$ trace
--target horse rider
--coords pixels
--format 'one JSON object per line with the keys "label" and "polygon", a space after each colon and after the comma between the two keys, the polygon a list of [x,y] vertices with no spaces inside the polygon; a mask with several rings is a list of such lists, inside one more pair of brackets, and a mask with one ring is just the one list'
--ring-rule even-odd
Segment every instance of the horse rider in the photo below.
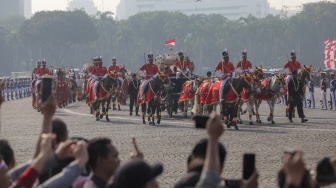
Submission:
{"label": "horse rider", "polygon": [[[135,106],[137,103],[137,99],[140,83],[140,82],[137,78],[137,76],[134,72],[132,75],[132,80],[128,85],[128,92],[130,100],[130,105],[129,103],[130,111],[130,116],[132,116],[134,104]],[[135,110],[136,114],[136,116],[141,116],[138,114],[139,110],[139,106],[136,106]]]}
{"label": "horse rider", "polygon": [[120,82],[120,86],[122,86],[124,82],[124,80],[120,77],[121,73],[120,70],[120,66],[118,65],[116,65],[116,59],[114,56],[112,59],[112,65],[108,68],[108,72],[112,71],[116,71],[118,73],[116,73],[118,81]]}
{"label": "horse rider", "polygon": [[320,73],[321,77],[321,92],[322,106],[322,110],[327,110],[328,106],[327,108],[327,101],[326,96],[327,90],[327,86],[326,73],[324,72],[322,72]]}
{"label": "horse rider", "polygon": [[330,72],[330,93],[332,105],[332,110],[335,111],[336,111],[335,96],[336,85],[336,81],[335,77],[334,72]]}
{"label": "horse rider", "polygon": [[181,78],[182,74],[186,77],[190,78],[190,69],[189,71],[190,60],[188,59],[184,59],[184,54],[183,52],[179,52],[178,54],[180,59],[175,61],[175,65],[177,69],[178,72],[176,76],[177,80],[179,78]]}
{"label": "horse rider", "polygon": [[39,59],[36,63],[36,67],[33,69],[32,74],[31,80],[32,80],[31,86],[33,87],[33,86],[38,79],[39,79],[40,75],[41,62]]}
{"label": "horse rider", "polygon": [[108,75],[107,68],[101,65],[103,65],[103,60],[100,56],[98,59],[97,57],[97,65],[99,66],[94,67],[93,71],[92,72],[92,76],[94,84],[95,99],[97,100],[98,98],[98,90],[100,81],[105,79]]}
{"label": "horse rider", "polygon": [[139,71],[140,75],[144,77],[144,81],[142,84],[141,90],[140,91],[140,95],[139,99],[142,100],[143,100],[144,91],[149,82],[151,81],[158,76],[159,72],[160,72],[157,65],[152,63],[154,62],[154,60],[153,55],[154,54],[150,53],[148,55],[148,63],[146,63],[140,67]]}
{"label": "horse rider", "polygon": [[236,70],[240,75],[243,75],[245,73],[251,73],[252,69],[252,65],[250,61],[248,60],[247,59],[247,52],[246,50],[242,52],[242,60],[241,60],[237,63]]}
{"label": "horse rider", "polygon": [[313,109],[315,108],[315,103],[314,88],[314,82],[313,75],[311,75],[311,78],[309,82],[308,81],[309,93],[310,93],[309,106],[312,110]]}
{"label": "horse rider", "polygon": [[289,80],[292,78],[291,74],[293,71],[297,71],[297,74],[299,74],[301,70],[301,66],[300,62],[296,61],[296,52],[293,50],[292,49],[291,56],[291,60],[287,61],[285,64],[283,69],[284,69],[287,75],[286,81],[286,85],[288,85]]}
{"label": "horse rider", "polygon": [[94,83],[93,77],[93,73],[94,69],[98,66],[98,57],[94,57],[96,58],[93,58],[92,63],[92,65],[87,68],[87,72],[88,76],[90,76],[90,78],[88,80],[88,82]]}
{"label": "horse rider", "polygon": [[41,81],[42,81],[42,76],[48,76],[50,75],[50,71],[46,66],[47,63],[46,60],[43,60],[41,63],[42,67],[40,68],[38,74],[39,72],[38,80],[36,84],[38,87],[37,89],[39,90]]}
{"label": "horse rider", "polygon": [[223,102],[224,87],[225,87],[227,81],[233,77],[235,77],[235,71],[233,63],[229,61],[229,54],[227,50],[225,49],[222,53],[223,61],[220,61],[216,67],[214,71],[217,76],[220,76],[221,81],[219,93],[220,102]]}

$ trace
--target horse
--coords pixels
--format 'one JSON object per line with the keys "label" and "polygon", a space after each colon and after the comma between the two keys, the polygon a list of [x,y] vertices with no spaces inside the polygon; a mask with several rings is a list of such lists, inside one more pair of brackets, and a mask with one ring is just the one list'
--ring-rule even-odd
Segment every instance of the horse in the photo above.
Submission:
{"label": "horse", "polygon": [[251,91],[249,92],[244,88],[241,92],[241,99],[238,105],[237,123],[242,124],[242,119],[241,121],[240,114],[241,108],[244,103],[246,103],[247,107],[247,110],[249,114],[249,124],[251,125],[253,124],[252,117],[253,108],[254,102],[255,101],[254,96],[255,92],[259,93],[261,92],[260,87],[260,81],[258,77],[254,75],[252,76],[251,77]]}
{"label": "horse", "polygon": [[[304,89],[306,85],[306,83],[305,81],[310,81],[310,79],[311,69],[312,65],[307,65],[309,66],[304,65],[303,69],[301,71],[298,75],[298,77],[297,77],[300,82],[300,85],[301,83]],[[286,89],[286,92],[284,93],[286,106],[286,117],[290,116],[289,115],[289,110],[288,105],[289,105],[287,97],[287,85],[285,84]],[[295,112],[296,111],[293,111],[293,116]],[[287,82],[287,80],[285,80],[285,82],[286,84]],[[305,89],[304,92],[305,94]],[[293,117],[295,117],[294,115]]]}
{"label": "horse", "polygon": [[276,99],[277,101],[278,96],[284,93],[284,80],[282,76],[280,75],[273,75],[272,77],[265,79],[261,81],[261,93],[258,93],[254,95],[255,101],[256,117],[256,121],[257,123],[261,123],[259,112],[259,108],[262,101],[266,100],[270,108],[270,114],[267,119],[269,121],[273,124],[275,124],[273,117],[274,110]]}
{"label": "horse", "polygon": [[207,95],[212,84],[212,81],[210,80],[204,80],[199,86],[195,94],[194,108],[191,111],[195,114],[199,115],[203,115],[208,113],[208,108],[205,107],[205,103]]}
{"label": "horse", "polygon": [[[221,113],[223,116],[224,122],[227,126],[229,128],[233,125],[237,131],[238,129],[237,123],[236,120],[237,116],[238,104],[240,100],[240,94],[243,88],[245,88],[249,93],[251,89],[251,79],[247,78],[249,74],[244,74],[246,75],[242,76],[228,80],[224,89],[223,93],[224,93],[223,97],[224,101],[221,104]],[[206,99],[206,106],[211,106],[212,109],[215,110],[217,105],[218,105],[220,100],[219,97],[220,81],[215,81],[211,86],[209,90],[209,92]]]}
{"label": "horse", "polygon": [[[94,84],[94,83],[91,84],[89,97],[91,98],[89,100],[91,104],[90,107],[90,112],[96,111],[96,121],[98,121],[104,117],[105,114],[106,118],[106,121],[109,122],[110,120],[108,117],[108,110],[107,106],[109,105],[109,97],[111,97],[111,95],[115,95],[116,91],[119,87],[119,82],[117,81],[116,72],[114,71],[110,71],[105,79],[100,81],[99,84],[98,88],[97,99],[95,99]],[[102,113],[100,113],[100,104],[102,107]]]}
{"label": "horse", "polygon": [[[144,124],[146,124],[145,118],[145,114],[147,110],[149,126],[150,125],[151,125],[155,126],[154,115],[156,111],[157,115],[157,124],[160,124],[161,120],[161,105],[160,107],[161,101],[161,95],[163,90],[164,84],[168,82],[169,80],[163,71],[156,75],[158,76],[154,76],[152,81],[150,81],[145,89],[144,95],[142,101],[140,98],[140,93],[138,93],[137,101],[137,105],[141,104],[143,125]],[[141,84],[139,89],[140,89],[144,86]]]}
{"label": "horse", "polygon": [[56,105],[60,108],[64,107],[66,106],[68,102],[67,99],[67,95],[66,91],[67,85],[65,81],[65,73],[60,69],[58,69],[54,72],[56,76],[55,93]]}
{"label": "horse", "polygon": [[[183,104],[183,114],[185,118],[187,118],[187,114],[189,102],[192,106],[191,105],[191,109],[193,109],[193,106],[197,104],[194,104],[195,94],[198,88],[198,82],[200,82],[196,79],[194,80],[190,80],[185,82],[182,86],[182,90],[180,94],[180,97],[178,103],[179,105]],[[191,112],[192,117],[193,116],[193,112]]]}

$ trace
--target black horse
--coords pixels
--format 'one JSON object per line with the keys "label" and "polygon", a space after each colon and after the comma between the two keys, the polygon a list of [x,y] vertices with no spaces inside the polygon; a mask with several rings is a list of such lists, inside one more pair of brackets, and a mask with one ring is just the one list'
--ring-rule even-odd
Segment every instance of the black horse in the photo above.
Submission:
{"label": "black horse", "polygon": [[145,114],[147,110],[148,118],[148,120],[149,124],[154,126],[155,124],[155,118],[154,116],[156,111],[157,117],[157,124],[160,124],[161,120],[161,98],[162,92],[164,88],[164,82],[165,84],[168,80],[169,79],[165,76],[163,77],[158,76],[158,77],[153,78],[153,80],[149,82],[145,91],[145,92],[150,89],[153,94],[153,96],[146,104],[145,102],[141,104],[143,125],[144,124],[146,124],[145,118]]}

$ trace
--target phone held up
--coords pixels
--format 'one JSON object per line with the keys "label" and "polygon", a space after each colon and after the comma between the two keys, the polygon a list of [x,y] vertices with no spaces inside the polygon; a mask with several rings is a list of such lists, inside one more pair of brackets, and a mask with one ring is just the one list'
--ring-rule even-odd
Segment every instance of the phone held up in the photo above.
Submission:
{"label": "phone held up", "polygon": [[245,155],[244,153],[243,160],[243,179],[249,179],[253,173],[255,169],[255,154],[250,153],[246,153]]}
{"label": "phone held up", "polygon": [[195,127],[197,128],[204,129],[206,128],[206,124],[209,118],[209,116],[194,116],[194,118],[193,118],[195,122]]}
{"label": "phone held up", "polygon": [[52,93],[52,84],[53,78],[51,77],[46,77],[42,78],[42,102],[48,101],[47,100],[50,96]]}

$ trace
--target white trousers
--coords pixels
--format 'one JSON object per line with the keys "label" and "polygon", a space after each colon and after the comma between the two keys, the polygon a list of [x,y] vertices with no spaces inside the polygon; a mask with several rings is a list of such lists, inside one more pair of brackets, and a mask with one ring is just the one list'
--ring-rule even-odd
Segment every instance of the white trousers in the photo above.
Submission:
{"label": "white trousers", "polygon": [[227,81],[230,77],[227,78],[221,81],[219,93],[219,97],[220,101],[223,101],[223,93],[224,87]]}
{"label": "white trousers", "polygon": [[122,87],[124,82],[124,80],[120,77],[118,77],[119,82],[121,83],[120,87]]}
{"label": "white trousers", "polygon": [[142,84],[142,86],[140,92],[140,97],[143,97],[144,93],[144,91],[149,82],[153,80],[153,78],[149,78],[151,79],[145,80]]}
{"label": "white trousers", "polygon": [[303,100],[302,98],[303,102],[303,107],[306,108],[307,108],[307,103],[306,94],[304,92],[303,96]]}
{"label": "white trousers", "polygon": [[189,78],[190,77],[190,73],[189,69],[186,69],[186,71],[182,71],[181,69],[181,71],[177,73],[176,78],[178,78],[176,79],[181,78],[183,72],[184,76],[187,76]]}
{"label": "white trousers", "polygon": [[315,108],[315,101],[314,92],[308,92],[310,93],[311,107],[311,108]]}
{"label": "white trousers", "polygon": [[322,103],[322,109],[327,109],[327,105],[326,92],[325,91],[321,91],[321,97],[323,105]]}

